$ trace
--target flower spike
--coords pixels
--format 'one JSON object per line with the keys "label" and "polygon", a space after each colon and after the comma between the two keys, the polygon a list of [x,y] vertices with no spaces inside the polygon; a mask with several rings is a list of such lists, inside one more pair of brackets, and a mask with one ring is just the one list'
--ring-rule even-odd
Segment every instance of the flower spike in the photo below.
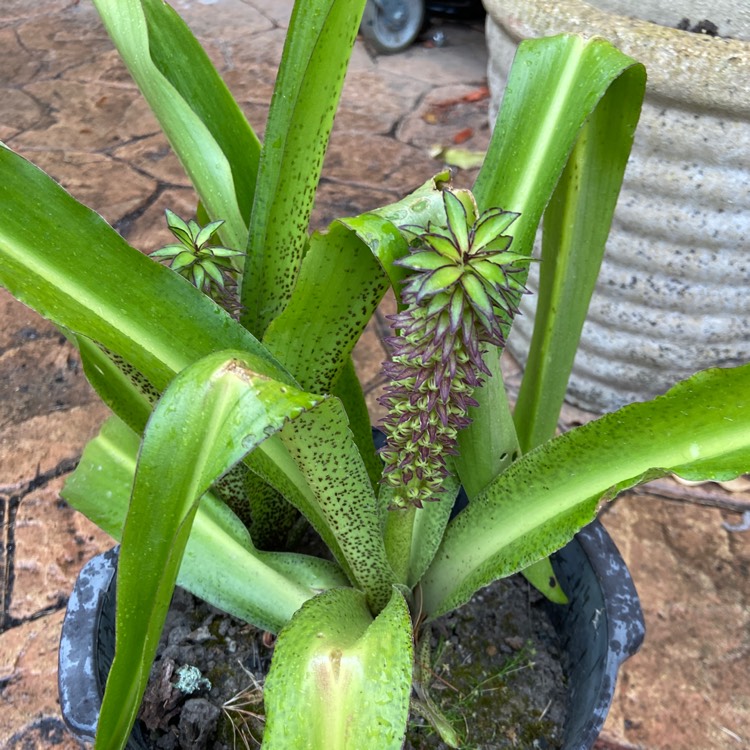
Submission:
{"label": "flower spike", "polygon": [[391,359],[382,365],[390,382],[379,402],[389,410],[382,424],[388,441],[380,451],[385,463],[383,481],[394,488],[392,508],[423,507],[424,502],[436,500],[447,473],[446,456],[455,455],[457,432],[469,424],[468,409],[478,403],[470,396],[488,371],[483,359],[484,345],[504,346],[503,326],[510,324],[517,311],[517,298],[528,290],[516,279],[530,259],[509,250],[513,238],[503,233],[519,215],[495,207],[479,215],[470,191],[443,191],[446,226],[402,227],[413,238],[411,254],[396,262],[412,272],[405,282],[402,297],[406,310],[389,317],[395,334],[386,340],[393,350]]}

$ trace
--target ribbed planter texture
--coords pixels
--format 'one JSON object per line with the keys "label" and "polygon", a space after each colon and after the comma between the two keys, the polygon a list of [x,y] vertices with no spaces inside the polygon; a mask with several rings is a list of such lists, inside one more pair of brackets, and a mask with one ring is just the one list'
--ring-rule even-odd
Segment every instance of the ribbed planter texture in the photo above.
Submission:
{"label": "ribbed planter texture", "polygon": [[[648,73],[647,95],[601,271],[569,385],[568,398],[580,406],[597,412],[610,411],[630,401],[651,398],[698,370],[715,366],[730,366],[750,360],[750,76],[750,4],[744,0],[649,0],[637,3],[626,0],[486,0],[491,100],[490,122],[494,121],[515,49],[522,39],[563,33],[602,36],[645,65]],[[508,348],[522,361],[532,332],[534,299],[532,294],[522,304],[523,315],[516,320]],[[706,19],[718,27],[719,38],[677,29],[683,19],[689,19],[691,29]]]}

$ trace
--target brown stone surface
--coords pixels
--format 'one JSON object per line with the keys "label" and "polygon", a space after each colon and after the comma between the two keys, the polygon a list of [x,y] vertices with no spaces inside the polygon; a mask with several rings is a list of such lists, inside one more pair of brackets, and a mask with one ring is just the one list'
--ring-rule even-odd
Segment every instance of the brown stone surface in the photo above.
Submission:
{"label": "brown stone surface", "polygon": [[93,436],[108,412],[96,398],[83,377],[76,352],[52,326],[0,291],[3,326],[0,366],[0,561],[0,746],[7,748],[80,747],[63,728],[59,714],[56,684],[58,642],[65,604],[80,568],[91,556],[110,547],[113,540],[59,499],[60,487],[79,457],[86,440]]}
{"label": "brown stone surface", "polygon": [[51,614],[28,621],[9,630],[2,634],[2,650],[0,654],[0,678],[3,682],[3,738],[12,747],[12,737],[23,732],[27,734],[34,731],[31,725],[37,724],[42,719],[59,718],[56,690],[56,663],[60,629],[64,612],[59,610]]}
{"label": "brown stone surface", "polygon": [[[0,595],[0,748],[79,748],[62,730],[56,696],[56,650],[64,603],[82,563],[112,542],[57,498],[62,481],[108,413],[84,381],[76,353],[55,328],[0,291]],[[728,532],[721,523],[738,521],[738,514],[644,495],[619,501],[605,514],[605,522],[630,565],[642,598],[648,629],[646,646],[625,668],[600,748],[709,749],[750,747],[750,572],[750,532]],[[63,186],[103,215],[136,247],[147,252],[169,241],[162,214],[166,206],[188,217],[196,201],[180,166],[115,53],[89,0],[4,0],[0,5],[0,139],[51,173]],[[482,28],[446,25],[447,47],[433,48],[419,44],[397,57],[375,57],[359,42],[355,48],[314,214],[314,224],[320,228],[337,216],[356,214],[399,197],[443,167],[428,154],[432,144],[448,146],[457,134],[472,130],[462,147],[481,151],[487,146],[486,101],[474,96],[484,84],[485,59]],[[175,0],[174,5],[196,31],[253,125],[261,135],[291,6],[290,0],[221,0],[214,4]],[[354,354],[374,417],[381,412],[376,400],[382,381],[379,371],[391,299],[371,324]],[[518,383],[518,368],[509,359],[503,364],[511,387]],[[562,421],[566,426],[589,416],[568,407]],[[474,172],[458,173],[458,184],[470,186]]]}
{"label": "brown stone surface", "polygon": [[[750,533],[727,531],[723,523],[736,523],[736,515],[719,509],[659,499],[652,496],[631,494],[617,501],[602,517],[629,565],[641,597],[647,628],[646,640],[641,652],[626,664],[606,730],[637,746],[682,750],[745,747],[750,740],[750,690],[747,683],[750,672]],[[654,716],[657,705],[662,713]]]}

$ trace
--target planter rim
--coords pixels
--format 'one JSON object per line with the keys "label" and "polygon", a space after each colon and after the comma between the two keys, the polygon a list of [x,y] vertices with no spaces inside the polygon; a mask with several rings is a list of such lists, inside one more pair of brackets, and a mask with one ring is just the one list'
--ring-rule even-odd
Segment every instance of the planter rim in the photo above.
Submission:
{"label": "planter rim", "polygon": [[650,95],[707,108],[726,110],[728,115],[750,115],[750,41],[713,37],[681,30],[602,10],[582,0],[483,0],[488,15],[518,41],[527,38],[561,34],[580,34],[587,38],[603,36],[628,55],[645,64],[648,74],[648,91]]}

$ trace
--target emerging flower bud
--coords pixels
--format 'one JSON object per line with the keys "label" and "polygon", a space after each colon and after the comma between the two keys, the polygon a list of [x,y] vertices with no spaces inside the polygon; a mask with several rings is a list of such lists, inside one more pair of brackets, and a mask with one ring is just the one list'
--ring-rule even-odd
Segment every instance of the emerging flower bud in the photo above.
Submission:
{"label": "emerging flower bud", "polygon": [[151,253],[150,257],[167,261],[171,269],[188,279],[195,286],[219,303],[226,302],[229,309],[234,302],[226,292],[227,283],[233,288],[237,284],[237,273],[232,259],[243,256],[244,252],[213,244],[213,238],[223,224],[223,220],[214,221],[202,227],[194,220],[186,222],[167,208],[166,213],[167,224],[171,232],[179,242],[168,245]]}

